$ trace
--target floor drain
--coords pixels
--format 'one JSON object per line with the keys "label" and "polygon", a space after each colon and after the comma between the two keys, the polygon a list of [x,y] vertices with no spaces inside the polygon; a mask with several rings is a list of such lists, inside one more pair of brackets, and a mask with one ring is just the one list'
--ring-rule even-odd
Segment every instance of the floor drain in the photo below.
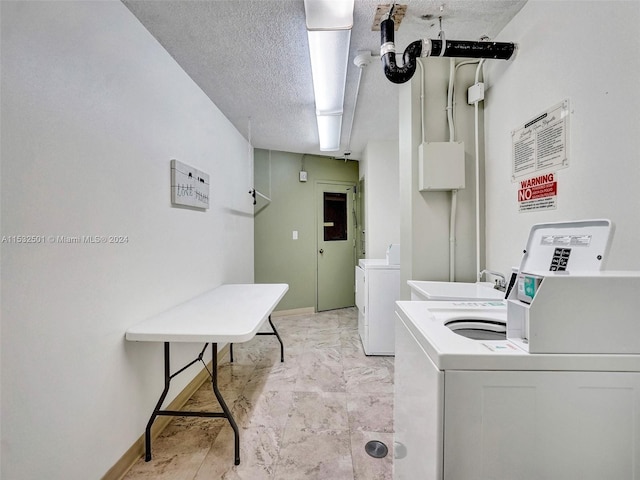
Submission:
{"label": "floor drain", "polygon": [[366,453],[371,456],[375,458],[382,458],[386,456],[388,452],[388,449],[386,445],[380,441],[373,440],[366,443],[365,448]]}

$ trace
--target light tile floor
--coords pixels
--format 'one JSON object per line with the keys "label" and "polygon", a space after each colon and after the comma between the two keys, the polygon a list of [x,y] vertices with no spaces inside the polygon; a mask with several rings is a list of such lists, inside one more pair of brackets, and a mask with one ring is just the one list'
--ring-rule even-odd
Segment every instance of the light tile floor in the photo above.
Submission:
{"label": "light tile floor", "polygon": [[[393,357],[365,357],[357,330],[357,309],[350,308],[302,316],[274,317],[273,321],[285,344],[285,362],[281,364],[279,345],[275,336],[258,336],[250,342],[234,345],[234,363],[225,362],[219,366],[219,387],[240,429],[241,465],[233,466],[233,432],[226,419],[176,417],[152,445],[153,459],[149,462],[140,459],[125,476],[125,480],[153,479],[162,480],[242,479],[249,480],[299,480],[303,479],[342,480],[384,480],[392,478],[393,410]],[[208,381],[194,395],[184,409],[220,411]],[[372,458],[364,451],[368,440],[380,440],[389,447],[389,454],[383,459]]]}

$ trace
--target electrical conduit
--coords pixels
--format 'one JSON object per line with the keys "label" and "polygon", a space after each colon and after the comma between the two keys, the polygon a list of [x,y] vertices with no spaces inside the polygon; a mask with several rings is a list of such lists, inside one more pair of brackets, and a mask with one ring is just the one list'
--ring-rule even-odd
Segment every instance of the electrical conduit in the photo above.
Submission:
{"label": "electrical conduit", "polygon": [[[475,146],[475,171],[476,217],[476,272],[478,272],[477,281],[481,281],[480,248],[480,172],[479,149],[479,113],[478,100],[474,102],[474,124]],[[475,77],[475,84],[479,83],[479,76],[484,62],[483,58],[477,65]]]}

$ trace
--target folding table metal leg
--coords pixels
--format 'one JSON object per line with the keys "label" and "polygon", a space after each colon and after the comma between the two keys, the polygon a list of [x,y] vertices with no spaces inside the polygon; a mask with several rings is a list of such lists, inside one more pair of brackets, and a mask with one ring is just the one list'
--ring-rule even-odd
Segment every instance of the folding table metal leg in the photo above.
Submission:
{"label": "folding table metal leg", "polygon": [[284,348],[283,343],[271,319],[271,316],[269,316],[268,319],[270,325],[273,330],[273,332],[259,332],[255,335],[275,335],[277,338],[280,344],[281,356],[281,362],[284,362]]}
{"label": "folding table metal leg", "polygon": [[[271,319],[269,315],[268,320],[274,332],[259,332],[255,335],[275,335],[280,343],[281,357],[281,362],[284,362],[284,348],[283,343]],[[233,343],[229,343],[230,361],[232,364],[234,360],[233,355]]]}
{"label": "folding table metal leg", "polygon": [[217,344],[212,342],[212,387],[215,395],[220,405],[234,432],[235,461],[235,465],[240,465],[240,457],[239,434],[238,428],[234,419],[223,398],[218,389],[217,378]]}
{"label": "folding table metal leg", "polygon": [[170,372],[170,355],[169,342],[164,342],[164,370],[165,376],[164,389],[158,401],[151,417],[147,424],[145,431],[145,461],[147,462],[151,460],[151,429],[154,422],[159,413],[163,403],[169,390],[171,377]]}
{"label": "folding table metal leg", "polygon": [[160,409],[168,393],[171,379],[178,375],[197,362],[201,360],[204,364],[203,357],[208,344],[206,344],[197,358],[171,375],[170,366],[170,351],[169,342],[164,342],[164,362],[165,384],[164,389],[155,407],[152,415],[145,429],[145,461],[150,461],[152,457],[151,450],[151,428],[157,416],[183,416],[217,418],[227,418],[231,426],[234,431],[235,439],[234,443],[235,447],[235,466],[240,464],[239,432],[235,421],[218,388],[217,373],[217,344],[212,343],[212,372],[210,372],[213,390],[217,400],[224,412],[183,411],[165,410]]}
{"label": "folding table metal leg", "polygon": [[281,362],[284,362],[284,348],[283,343],[271,319],[271,316],[269,316],[268,320],[273,330],[273,334],[275,334],[280,344],[281,350]]}

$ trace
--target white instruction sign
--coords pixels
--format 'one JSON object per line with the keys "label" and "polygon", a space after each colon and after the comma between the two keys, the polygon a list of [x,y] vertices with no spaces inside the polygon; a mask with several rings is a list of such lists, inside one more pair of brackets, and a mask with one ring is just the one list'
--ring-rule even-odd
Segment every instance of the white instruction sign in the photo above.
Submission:
{"label": "white instruction sign", "polygon": [[567,98],[561,103],[528,121],[521,127],[512,131],[512,181],[525,176],[530,176],[544,172],[555,171],[569,166],[568,146],[569,134],[569,100]]}

